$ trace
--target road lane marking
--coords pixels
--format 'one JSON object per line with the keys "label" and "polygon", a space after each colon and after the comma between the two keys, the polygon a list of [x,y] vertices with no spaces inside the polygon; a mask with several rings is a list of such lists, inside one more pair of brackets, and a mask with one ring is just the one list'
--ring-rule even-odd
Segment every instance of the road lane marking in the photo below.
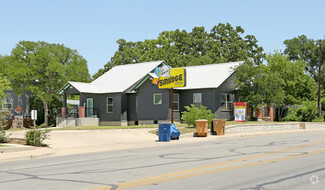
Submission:
{"label": "road lane marking", "polygon": [[[275,159],[271,159],[271,161],[267,162],[261,161],[249,163],[244,164],[240,165],[225,167],[224,168],[212,169],[214,168],[222,166],[251,160],[280,153],[287,152],[292,150],[299,149],[306,147],[325,143],[325,141],[318,141],[320,142],[309,143],[297,146],[282,149],[274,151],[267,153],[263,153],[244,157],[228,161],[226,161],[210,165],[195,168],[167,174],[151,177],[120,183],[115,184],[118,188],[116,189],[136,187],[147,185],[180,179],[201,175],[222,171],[257,165],[263,164],[271,162],[276,161]],[[97,190],[110,189],[113,187],[108,185],[91,189],[89,190]],[[296,158],[295,155],[284,157],[279,157],[282,158]],[[305,155],[310,155],[309,153]],[[323,151],[320,152],[323,153]],[[264,160],[267,161],[269,160]]]}
{"label": "road lane marking", "polygon": [[265,164],[277,161],[282,161],[297,158],[313,155],[318,154],[325,153],[325,150],[319,150],[321,151],[308,152],[310,153],[296,155],[292,155],[273,159],[260,161],[249,163],[221,168],[199,172],[180,176],[176,176],[172,178],[158,179],[154,181],[150,181],[138,183],[129,184],[127,183],[119,185],[117,189],[126,189],[134,187],[144,186],[152,184],[165,182],[170,181],[180,180],[181,179],[193,177],[203,175],[220,172],[225,171],[242,168],[259,165]]}

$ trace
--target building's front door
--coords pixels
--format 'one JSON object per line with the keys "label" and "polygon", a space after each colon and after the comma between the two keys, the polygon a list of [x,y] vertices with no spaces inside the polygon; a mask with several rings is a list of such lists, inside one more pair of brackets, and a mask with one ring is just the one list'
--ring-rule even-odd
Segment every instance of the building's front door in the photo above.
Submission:
{"label": "building's front door", "polygon": [[93,98],[87,98],[87,104],[86,113],[86,117],[93,117]]}

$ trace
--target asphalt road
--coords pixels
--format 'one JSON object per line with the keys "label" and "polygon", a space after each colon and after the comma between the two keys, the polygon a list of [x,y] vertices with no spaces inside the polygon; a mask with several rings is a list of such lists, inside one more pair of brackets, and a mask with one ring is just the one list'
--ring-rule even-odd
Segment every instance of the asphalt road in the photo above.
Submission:
{"label": "asphalt road", "polygon": [[316,131],[312,132],[305,132],[243,137],[223,138],[214,140],[183,144],[171,143],[167,146],[160,146],[141,149],[135,149],[57,157],[53,157],[13,162],[0,163],[0,189],[17,190],[25,189],[42,190],[53,189],[58,190],[69,189],[150,189],[154,190],[175,189],[241,189],[245,190],[256,189],[266,190],[271,189],[300,189],[304,190],[325,189],[325,131]]}

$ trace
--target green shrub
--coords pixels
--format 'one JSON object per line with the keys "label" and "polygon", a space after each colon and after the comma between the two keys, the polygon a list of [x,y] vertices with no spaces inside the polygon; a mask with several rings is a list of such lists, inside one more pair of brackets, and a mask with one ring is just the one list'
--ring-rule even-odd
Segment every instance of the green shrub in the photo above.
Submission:
{"label": "green shrub", "polygon": [[301,107],[301,105],[296,107],[297,108],[289,108],[289,115],[282,119],[285,121],[296,121],[311,122],[316,119],[317,119],[317,106],[314,106],[317,104],[313,101],[305,101]]}
{"label": "green shrub", "polygon": [[10,116],[12,114],[8,111],[0,111],[0,143],[6,143],[8,142],[7,137],[8,139],[9,135],[6,135],[5,128],[6,122],[6,118]]}
{"label": "green shrub", "polygon": [[[26,144],[28,145],[37,146],[47,146],[42,142],[47,139],[49,136],[50,129],[45,128],[39,129],[39,127],[36,127],[35,130],[34,129],[34,128],[26,132],[25,136],[26,140]],[[34,131],[35,131],[35,143],[34,140]]]}
{"label": "green shrub", "polygon": [[324,117],[322,116],[321,117],[317,117],[311,122],[324,122]]}
{"label": "green shrub", "polygon": [[201,105],[198,109],[195,105],[191,104],[191,106],[185,106],[185,107],[187,111],[182,112],[182,119],[188,126],[192,126],[195,127],[196,125],[196,120],[201,119],[205,119],[209,121],[209,126],[211,123],[212,119],[216,118],[215,117],[215,116],[211,111],[206,109],[208,107]]}
{"label": "green shrub", "polygon": [[3,126],[0,126],[0,143],[7,143],[8,142],[7,137],[9,136],[7,136]]}

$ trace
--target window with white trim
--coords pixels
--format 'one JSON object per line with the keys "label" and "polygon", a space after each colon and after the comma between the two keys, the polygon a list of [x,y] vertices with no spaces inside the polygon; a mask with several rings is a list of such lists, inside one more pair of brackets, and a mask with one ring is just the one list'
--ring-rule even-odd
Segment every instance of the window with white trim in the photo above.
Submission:
{"label": "window with white trim", "polygon": [[7,101],[5,98],[2,102],[1,106],[1,110],[9,110],[9,111],[13,109],[13,103],[11,102],[7,102]]}
{"label": "window with white trim", "polygon": [[173,93],[173,110],[175,111],[179,111],[179,94],[175,93]]}
{"label": "window with white trim", "polygon": [[113,113],[114,111],[114,98],[112,97],[107,97],[107,113]]}
{"label": "window with white trim", "polygon": [[153,103],[154,105],[158,105],[162,104],[162,93],[156,93],[154,94],[153,95]]}
{"label": "window with white trim", "polygon": [[221,93],[221,110],[224,111],[232,111],[233,109],[233,103],[234,95],[232,94],[225,93]]}
{"label": "window with white trim", "polygon": [[13,104],[11,103],[3,103],[2,106],[2,108],[0,109],[5,110],[12,110]]}
{"label": "window with white trim", "polygon": [[193,93],[193,104],[197,107],[198,107],[199,109],[200,105],[202,105],[202,93]]}

